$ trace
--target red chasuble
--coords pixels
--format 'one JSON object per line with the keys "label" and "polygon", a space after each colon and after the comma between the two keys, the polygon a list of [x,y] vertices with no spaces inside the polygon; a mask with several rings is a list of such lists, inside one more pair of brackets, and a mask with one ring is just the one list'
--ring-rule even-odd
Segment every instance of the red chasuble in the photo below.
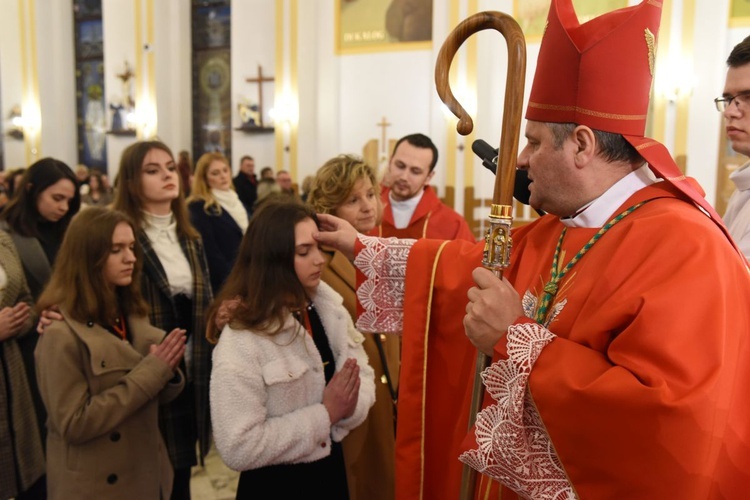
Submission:
{"label": "red chasuble", "polygon": [[451,208],[441,202],[432,188],[427,186],[412,216],[408,226],[402,229],[396,229],[388,191],[382,194],[384,205],[381,225],[373,229],[369,234],[373,236],[407,238],[417,239],[424,238],[447,240],[460,239],[473,242],[476,240],[465,219]]}
{"label": "red chasuble", "polygon": [[[672,187],[663,182],[638,191],[616,212],[650,199],[604,234],[562,280],[546,327],[522,317],[497,346],[493,365],[485,373],[494,398],[486,397],[478,435],[465,435],[476,351],[467,340],[462,323],[472,269],[480,263],[482,244],[419,240],[409,253],[404,304],[402,368],[397,437],[397,499],[458,499],[462,466],[458,455],[471,448],[464,457],[482,469],[479,498],[498,498],[498,483],[488,479],[492,475],[531,499],[554,494],[584,498],[693,499],[746,497],[750,482],[750,279],[747,268],[721,230]],[[554,249],[564,227],[556,217],[546,216],[514,232],[513,263],[505,275],[523,297],[526,314],[530,316],[549,278]],[[598,229],[568,228],[562,244],[560,262],[565,266]],[[515,498],[515,494],[505,486],[501,498]]]}

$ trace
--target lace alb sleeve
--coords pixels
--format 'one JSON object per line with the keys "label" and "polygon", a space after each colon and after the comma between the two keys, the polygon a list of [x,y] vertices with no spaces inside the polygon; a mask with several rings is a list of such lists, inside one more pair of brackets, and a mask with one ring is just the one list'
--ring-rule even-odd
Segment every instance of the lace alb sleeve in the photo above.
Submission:
{"label": "lace alb sleeve", "polygon": [[357,321],[357,329],[363,332],[398,333],[402,331],[404,294],[406,279],[407,260],[411,249],[416,240],[411,239],[381,238],[359,235],[358,238],[365,248],[355,257],[354,264],[366,278],[357,288],[357,298],[363,310]]}
{"label": "lace alb sleeve", "polygon": [[555,451],[554,447],[528,390],[528,380],[533,366],[545,346],[557,337],[544,327],[536,323],[523,323],[510,326],[508,330],[508,359],[492,364],[481,374],[484,384],[495,402],[477,415],[475,436],[479,448],[462,453],[460,460],[480,472],[501,482],[524,498],[545,499],[576,499],[576,494]]}

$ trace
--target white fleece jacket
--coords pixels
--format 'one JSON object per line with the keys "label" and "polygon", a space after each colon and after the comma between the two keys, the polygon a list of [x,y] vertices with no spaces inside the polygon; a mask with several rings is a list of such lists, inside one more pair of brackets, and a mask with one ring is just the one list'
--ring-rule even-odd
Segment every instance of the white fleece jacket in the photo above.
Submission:
{"label": "white fleece jacket", "polygon": [[213,364],[210,383],[210,404],[213,433],[219,454],[230,468],[240,471],[254,469],[273,464],[311,462],[330,455],[331,439],[338,442],[364,421],[375,398],[374,374],[362,346],[364,338],[355,328],[340,296],[325,283],[321,283],[313,300],[327,335],[339,371],[347,358],[355,358],[360,368],[360,388],[357,406],[352,416],[332,426],[322,400],[325,383],[322,359],[311,337],[293,316],[289,315],[281,332],[273,336],[225,327],[213,352]]}

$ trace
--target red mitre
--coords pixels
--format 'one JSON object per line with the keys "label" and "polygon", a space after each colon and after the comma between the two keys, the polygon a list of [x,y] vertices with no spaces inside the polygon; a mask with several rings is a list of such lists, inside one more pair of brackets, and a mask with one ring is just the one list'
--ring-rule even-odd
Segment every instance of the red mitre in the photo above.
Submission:
{"label": "red mitre", "polygon": [[540,122],[573,123],[584,125],[596,130],[620,134],[635,147],[657,176],[674,185],[696,203],[725,233],[737,249],[720,217],[705,199],[702,190],[695,180],[683,175],[664,145],[644,136],[656,53],[656,44],[662,8],[662,0],[643,0],[640,4],[606,13],[583,24],[579,22],[571,0],[552,0],[538,58],[537,65],[526,114],[526,119]]}
{"label": "red mitre", "polygon": [[526,115],[526,119],[544,122],[575,123],[588,126],[593,129],[627,135],[643,136],[645,130],[662,3],[654,0],[644,1],[639,5],[618,10],[597,17],[581,26],[571,0],[553,0],[539,53],[536,71]]}

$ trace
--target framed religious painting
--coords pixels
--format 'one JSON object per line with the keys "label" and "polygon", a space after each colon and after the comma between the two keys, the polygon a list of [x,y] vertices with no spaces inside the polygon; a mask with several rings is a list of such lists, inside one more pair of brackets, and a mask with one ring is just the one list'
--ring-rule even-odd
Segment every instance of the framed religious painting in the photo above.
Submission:
{"label": "framed religious painting", "polygon": [[[524,32],[527,42],[540,41],[545,28],[550,4],[549,0],[514,0],[513,7],[514,16]],[[589,20],[604,13],[628,6],[628,0],[573,0],[573,4],[580,23],[584,23]]]}
{"label": "framed religious painting", "polygon": [[729,27],[746,27],[750,26],[750,0],[730,0],[729,7]]}
{"label": "framed religious painting", "polygon": [[191,25],[192,29],[192,78],[193,154],[196,159],[206,152],[219,152],[231,160],[231,60],[230,56],[231,44],[231,6],[229,0],[193,0]]}
{"label": "framed religious painting", "polygon": [[335,53],[340,54],[351,54],[388,51],[430,49],[432,45],[432,20],[433,0],[335,0]]}
{"label": "framed religious painting", "polygon": [[103,29],[101,0],[77,0],[73,2],[74,24],[74,45],[75,55],[76,97],[78,149],[78,162],[90,168],[95,168],[106,174],[107,168],[106,136],[107,130],[107,114],[104,89]]}

